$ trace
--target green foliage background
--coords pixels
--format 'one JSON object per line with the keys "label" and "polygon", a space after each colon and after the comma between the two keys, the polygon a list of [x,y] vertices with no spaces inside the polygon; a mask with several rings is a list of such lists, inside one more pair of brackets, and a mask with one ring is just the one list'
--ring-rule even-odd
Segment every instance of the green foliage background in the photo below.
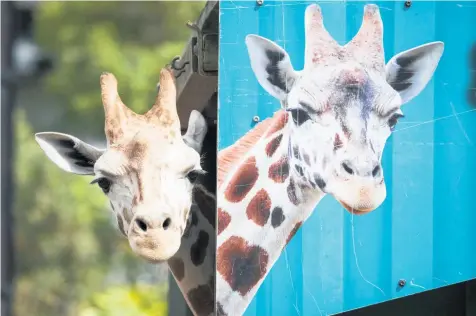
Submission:
{"label": "green foliage background", "polygon": [[[107,200],[98,188],[87,183],[92,179],[65,173],[48,160],[33,138],[42,118],[28,114],[36,100],[26,97],[18,107],[16,114],[15,189],[16,289],[14,310],[16,315],[55,316],[81,315],[86,316],[167,315],[167,285],[164,267],[153,266],[142,261],[131,253],[126,239],[119,234],[109,210]],[[37,92],[54,101],[52,105],[41,104],[41,115],[45,117],[52,114],[55,105],[62,108],[61,117],[48,130],[59,131],[103,142],[103,129],[104,115],[100,100],[99,77],[102,71],[113,72],[118,79],[120,94],[127,105],[138,112],[145,112],[151,105],[160,68],[181,53],[191,33],[184,25],[187,20],[196,20],[205,2],[135,2],[41,2],[35,17],[35,38],[42,48],[55,55],[55,70],[35,86]]]}

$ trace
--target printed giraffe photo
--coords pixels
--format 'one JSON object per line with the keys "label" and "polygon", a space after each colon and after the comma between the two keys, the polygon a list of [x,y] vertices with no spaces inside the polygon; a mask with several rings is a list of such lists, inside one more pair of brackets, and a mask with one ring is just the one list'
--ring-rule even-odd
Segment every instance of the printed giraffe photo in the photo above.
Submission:
{"label": "printed giraffe photo", "polygon": [[207,127],[205,120],[200,112],[192,110],[187,131],[182,137],[176,105],[176,89],[173,75],[169,69],[163,69],[160,73],[160,81],[155,103],[149,111],[142,115],[135,113],[122,102],[118,92],[118,82],[112,73],[103,73],[100,78],[101,92],[105,115],[105,133],[107,140],[107,149],[99,149],[71,135],[53,132],[42,132],[35,135],[37,142],[50,160],[63,170],[73,174],[95,176],[90,184],[97,184],[108,198],[120,232],[126,237],[133,252],[138,256],[152,263],[167,262],[186,301],[195,315],[213,315],[215,303],[215,216],[216,205],[214,194],[199,183],[198,178],[205,173],[201,166],[201,150]]}
{"label": "printed giraffe photo", "polygon": [[324,196],[330,195],[353,215],[363,215],[375,210],[383,203],[387,196],[382,155],[387,140],[403,115],[402,107],[422,91],[433,76],[444,50],[443,42],[427,43],[399,53],[385,63],[383,40],[383,25],[378,5],[365,4],[362,24],[359,31],[351,41],[343,46],[339,45],[324,27],[323,16],[319,5],[311,4],[305,9],[305,37],[304,68],[298,71],[293,68],[288,53],[274,42],[258,35],[247,35],[245,41],[251,66],[257,80],[264,90],[279,101],[281,107],[273,116],[260,122],[233,144],[218,152],[218,181],[217,198],[218,216],[217,239],[217,315],[242,315],[285,247],[308,218]]}

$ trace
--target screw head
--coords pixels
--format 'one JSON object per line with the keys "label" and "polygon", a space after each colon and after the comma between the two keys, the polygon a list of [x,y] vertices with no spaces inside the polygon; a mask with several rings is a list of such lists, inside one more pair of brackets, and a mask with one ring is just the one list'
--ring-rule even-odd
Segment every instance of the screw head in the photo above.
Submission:
{"label": "screw head", "polygon": [[402,279],[401,278],[398,282],[398,284],[400,287],[404,287],[406,284],[406,280]]}
{"label": "screw head", "polygon": [[412,3],[412,1],[405,1],[405,4],[404,4],[406,8],[407,8],[411,7]]}
{"label": "screw head", "polygon": [[264,0],[256,0],[257,5],[261,6],[264,2]]}
{"label": "screw head", "polygon": [[260,121],[260,117],[258,116],[254,116],[253,119],[254,122],[259,122]]}

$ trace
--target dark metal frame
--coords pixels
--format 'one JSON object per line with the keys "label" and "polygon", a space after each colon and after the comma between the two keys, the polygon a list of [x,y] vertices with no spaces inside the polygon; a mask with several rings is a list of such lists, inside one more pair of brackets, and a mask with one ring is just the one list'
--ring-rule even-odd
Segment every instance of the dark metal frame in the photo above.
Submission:
{"label": "dark metal frame", "polygon": [[[208,1],[195,23],[189,22],[185,24],[194,31],[189,40],[181,56],[173,59],[171,65],[176,78],[177,92],[177,106],[182,127],[182,131],[186,129],[190,112],[195,109],[203,113],[208,123],[208,132],[204,141],[203,151],[206,158],[203,167],[208,172],[208,176],[204,184],[208,190],[216,191],[216,178],[217,118],[218,56],[219,8],[219,1]],[[193,316],[184,299],[172,275],[169,275],[168,312],[169,316]]]}
{"label": "dark metal frame", "polygon": [[206,115],[209,125],[216,125],[216,105],[211,104],[210,100],[217,91],[218,79],[218,51],[219,5],[219,1],[207,1],[205,6],[200,15],[195,22],[187,22],[185,25],[194,30],[181,56],[175,58],[170,62],[176,78],[177,92],[177,105],[180,119],[183,131],[185,130],[190,113],[193,109],[201,112],[206,111]]}

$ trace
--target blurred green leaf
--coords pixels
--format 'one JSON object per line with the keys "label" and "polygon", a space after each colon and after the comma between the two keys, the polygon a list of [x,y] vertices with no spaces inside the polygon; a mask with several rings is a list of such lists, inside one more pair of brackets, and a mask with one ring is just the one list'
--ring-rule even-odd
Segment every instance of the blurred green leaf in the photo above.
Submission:
{"label": "blurred green leaf", "polygon": [[119,91],[124,102],[131,108],[140,113],[145,112],[152,105],[160,69],[183,51],[191,32],[184,24],[189,20],[195,20],[204,6],[205,2],[191,1],[165,2],[67,2],[43,3],[38,10],[36,38],[43,48],[53,53],[56,58],[56,71],[50,75],[44,84],[46,90],[55,95],[58,101],[66,110],[64,119],[70,122],[69,131],[85,133],[84,122],[88,122],[87,131],[89,135],[96,135],[102,132],[104,118],[100,101],[99,77],[103,71],[111,72],[117,77],[119,84]]}

